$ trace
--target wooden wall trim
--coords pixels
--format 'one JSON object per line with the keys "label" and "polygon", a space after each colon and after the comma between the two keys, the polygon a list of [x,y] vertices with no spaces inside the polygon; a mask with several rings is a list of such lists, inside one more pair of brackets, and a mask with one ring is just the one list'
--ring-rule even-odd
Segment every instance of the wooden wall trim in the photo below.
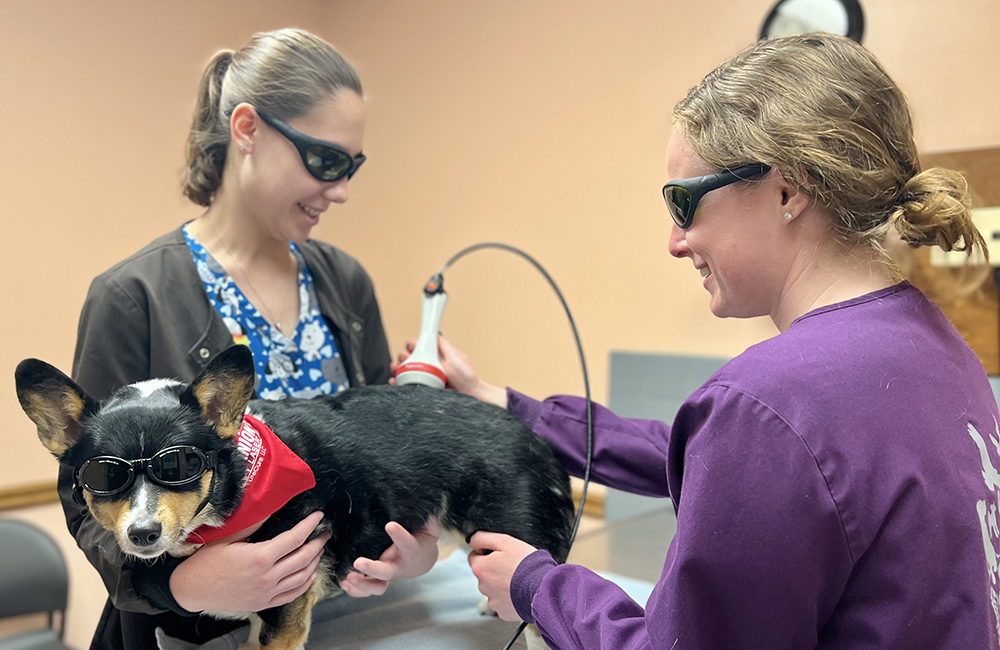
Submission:
{"label": "wooden wall trim", "polygon": [[52,481],[4,489],[0,490],[0,511],[27,507],[55,502],[59,500],[56,482]]}
{"label": "wooden wall trim", "polygon": [[[584,515],[603,518],[605,513],[605,503],[606,493],[600,489],[594,489],[595,485],[592,482],[588,489],[586,502],[584,506]],[[573,480],[572,489],[574,505],[578,510],[580,501],[582,494],[582,481],[577,481]]]}

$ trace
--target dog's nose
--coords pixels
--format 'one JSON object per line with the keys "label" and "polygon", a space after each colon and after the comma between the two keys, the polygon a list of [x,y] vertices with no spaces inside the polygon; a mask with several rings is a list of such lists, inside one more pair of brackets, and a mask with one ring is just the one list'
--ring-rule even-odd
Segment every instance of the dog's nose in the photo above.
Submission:
{"label": "dog's nose", "polygon": [[137,524],[129,527],[127,533],[130,541],[137,546],[147,546],[151,545],[157,541],[161,535],[162,528],[159,522],[150,522],[145,524]]}

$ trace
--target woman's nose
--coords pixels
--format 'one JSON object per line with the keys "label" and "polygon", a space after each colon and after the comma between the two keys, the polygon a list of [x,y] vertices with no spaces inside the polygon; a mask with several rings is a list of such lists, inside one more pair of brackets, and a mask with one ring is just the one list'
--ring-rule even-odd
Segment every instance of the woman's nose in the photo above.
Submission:
{"label": "woman's nose", "polygon": [[324,188],[321,193],[324,198],[333,203],[341,204],[346,202],[348,198],[348,178],[345,177],[335,182],[331,183]]}
{"label": "woman's nose", "polygon": [[686,230],[680,228],[672,222],[670,236],[668,242],[668,250],[671,255],[678,258],[682,258],[690,256],[691,252],[686,241]]}

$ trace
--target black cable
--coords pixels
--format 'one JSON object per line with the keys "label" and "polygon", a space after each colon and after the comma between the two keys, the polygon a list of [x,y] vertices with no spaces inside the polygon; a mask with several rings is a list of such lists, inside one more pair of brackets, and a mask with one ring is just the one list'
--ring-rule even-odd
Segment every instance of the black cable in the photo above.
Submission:
{"label": "black cable", "polygon": [[[495,242],[482,242],[463,249],[451,257],[437,272],[441,277],[456,261],[469,253],[486,248],[493,248],[513,253],[528,261],[544,276],[559,299],[568,318],[577,348],[582,370],[585,392],[587,419],[587,452],[580,503],[576,516],[570,539],[570,548],[573,545],[582,519],[590,478],[593,454],[593,433],[592,404],[589,377],[582,345],[574,319],[562,293],[550,275],[535,259],[525,252],[513,246]],[[522,622],[503,650],[509,650],[528,623]]]}

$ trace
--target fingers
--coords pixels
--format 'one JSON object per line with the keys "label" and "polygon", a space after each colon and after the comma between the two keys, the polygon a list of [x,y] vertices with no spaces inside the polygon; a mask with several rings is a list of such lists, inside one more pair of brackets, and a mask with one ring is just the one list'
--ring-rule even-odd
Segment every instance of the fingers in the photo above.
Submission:
{"label": "fingers", "polygon": [[474,550],[467,555],[467,560],[477,578],[480,578],[478,571],[480,563],[485,559],[486,552]]}
{"label": "fingers", "polygon": [[282,557],[274,566],[274,574],[280,576],[275,585],[276,594],[271,600],[268,606],[276,606],[289,603],[305,593],[318,576],[317,570],[323,557],[325,544],[331,537],[327,532],[311,540],[294,551]]}
{"label": "fingers", "polygon": [[398,371],[401,364],[406,361],[415,347],[415,341],[410,340],[406,344],[406,350],[398,354],[397,361],[390,362],[390,372],[392,376],[388,382],[391,386],[396,384],[395,375]]}
{"label": "fingers", "polygon": [[475,551],[480,552],[479,555],[483,555],[482,551],[492,551],[497,550],[501,547],[503,540],[510,537],[503,534],[484,531],[478,531],[472,535],[469,542],[470,547]]}
{"label": "fingers", "polygon": [[397,357],[397,365],[403,363],[410,355],[413,351],[415,347],[415,340],[409,340],[405,345],[405,351],[399,353]]}
{"label": "fingers", "polygon": [[170,577],[170,589],[177,603],[192,612],[210,609],[220,611],[255,611],[289,603],[304,594],[314,582],[330,533],[325,533],[305,542],[322,520],[324,513],[318,512],[308,516],[291,529],[269,540],[253,543],[242,541],[261,528],[262,522],[206,546],[180,564]]}
{"label": "fingers", "polygon": [[387,581],[378,580],[366,577],[356,573],[350,573],[341,583],[341,587],[348,595],[358,598],[384,594],[389,584]]}
{"label": "fingers", "polygon": [[269,607],[275,607],[289,603],[303,595],[308,591],[317,578],[317,574],[314,572],[308,575],[306,580],[300,585],[288,591],[276,595],[268,604]]}
{"label": "fingers", "polygon": [[[382,592],[389,581],[398,578],[411,578],[424,574],[432,568],[438,559],[438,540],[441,528],[438,519],[432,516],[422,528],[412,533],[396,522],[387,522],[385,529],[393,543],[381,554],[377,561],[363,556],[356,559],[352,567],[361,573],[356,577],[348,576],[345,580],[349,584],[345,591],[353,595],[368,595]],[[366,592],[361,594],[351,590],[352,585]]]}
{"label": "fingers", "polygon": [[[282,577],[277,583],[276,588],[280,595],[296,590],[302,586],[312,582],[316,576],[316,572],[323,556],[323,548],[321,544],[318,552],[313,554],[306,565],[297,570],[293,570]],[[307,546],[312,545],[320,538],[313,540],[303,549],[311,550]],[[294,568],[285,566],[285,568]]]}
{"label": "fingers", "polygon": [[[280,534],[261,544],[266,544],[273,553],[273,557],[278,558],[286,556],[303,546],[309,537],[322,520],[324,515],[320,510],[306,517],[291,529]],[[317,541],[313,540],[310,544]]]}
{"label": "fingers", "polygon": [[381,581],[391,581],[399,571],[401,563],[404,557],[419,555],[421,548],[421,543],[413,535],[397,522],[388,522],[385,529],[393,543],[377,560],[361,557],[357,558],[353,566],[366,577]]}
{"label": "fingers", "polygon": [[381,560],[372,560],[368,558],[358,558],[353,565],[364,577],[371,578],[381,581],[388,581],[395,577],[399,567],[398,562],[398,552],[389,557],[388,559],[384,553]]}
{"label": "fingers", "polygon": [[390,522],[386,524],[385,529],[392,541],[398,548],[401,555],[405,555],[409,552],[414,552],[419,549],[420,545],[417,539],[408,531],[403,526],[396,522]]}
{"label": "fingers", "polygon": [[443,359],[447,359],[454,358],[458,352],[457,348],[446,338],[442,335],[439,334],[437,341],[438,345],[439,353]]}
{"label": "fingers", "polygon": [[300,571],[312,564],[317,564],[323,553],[325,545],[330,538],[329,533],[324,533],[277,560],[274,565],[276,574],[280,576],[288,576]]}
{"label": "fingers", "polygon": [[469,565],[478,582],[478,591],[487,597],[489,606],[504,620],[513,621],[519,619],[512,603],[510,593],[510,580],[518,561],[517,557],[493,547],[497,546],[495,538],[508,536],[478,532],[469,540],[476,548],[468,556]]}

